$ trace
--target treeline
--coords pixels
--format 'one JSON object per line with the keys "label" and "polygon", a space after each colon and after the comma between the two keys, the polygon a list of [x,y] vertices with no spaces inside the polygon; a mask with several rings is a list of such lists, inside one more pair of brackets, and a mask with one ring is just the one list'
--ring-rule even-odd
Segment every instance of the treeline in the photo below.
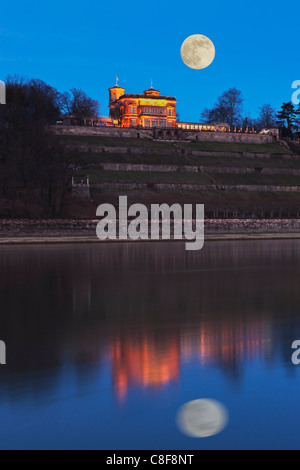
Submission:
{"label": "treeline", "polygon": [[28,80],[15,76],[6,78],[6,105],[0,105],[0,217],[45,217],[58,216],[61,212],[69,182],[68,169],[70,162],[70,157],[64,146],[60,145],[56,138],[48,133],[48,125],[56,122],[62,114],[66,112],[80,116],[97,115],[99,111],[99,103],[91,99],[82,90],[74,89],[66,93],[61,93],[41,80],[34,79]]}
{"label": "treeline", "polygon": [[284,103],[278,112],[269,104],[265,104],[259,107],[257,117],[253,118],[249,115],[245,115],[243,108],[244,99],[241,91],[234,88],[230,88],[217,98],[216,102],[212,108],[204,108],[201,113],[200,121],[207,123],[222,122],[226,123],[232,128],[236,127],[244,129],[249,128],[254,128],[259,131],[264,128],[279,127],[282,137],[291,137],[296,133],[300,131],[300,103],[297,108],[292,102]]}

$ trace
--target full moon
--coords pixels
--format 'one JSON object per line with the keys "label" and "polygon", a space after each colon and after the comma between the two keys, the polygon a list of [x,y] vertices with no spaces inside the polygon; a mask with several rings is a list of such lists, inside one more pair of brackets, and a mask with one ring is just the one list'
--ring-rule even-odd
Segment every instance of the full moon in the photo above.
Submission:
{"label": "full moon", "polygon": [[190,437],[203,438],[212,436],[219,433],[226,427],[228,420],[228,413],[225,407],[217,401],[210,399],[198,399],[185,403],[179,410],[177,416],[177,425],[182,432]]}
{"label": "full moon", "polygon": [[202,69],[207,67],[211,64],[215,57],[215,48],[213,43],[208,37],[199,34],[195,34],[188,37],[183,43],[181,47],[181,56],[184,63],[189,67],[195,69]]}

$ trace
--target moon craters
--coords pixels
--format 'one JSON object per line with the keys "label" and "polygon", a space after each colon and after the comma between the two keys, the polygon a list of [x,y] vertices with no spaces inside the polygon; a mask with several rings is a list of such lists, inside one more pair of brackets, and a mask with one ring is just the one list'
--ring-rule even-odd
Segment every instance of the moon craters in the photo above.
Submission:
{"label": "moon craters", "polygon": [[194,34],[196,35],[189,36],[183,43],[181,47],[181,56],[184,63],[189,67],[195,69],[202,69],[207,67],[211,64],[214,59],[215,55],[215,48],[213,43],[208,37],[198,34]]}

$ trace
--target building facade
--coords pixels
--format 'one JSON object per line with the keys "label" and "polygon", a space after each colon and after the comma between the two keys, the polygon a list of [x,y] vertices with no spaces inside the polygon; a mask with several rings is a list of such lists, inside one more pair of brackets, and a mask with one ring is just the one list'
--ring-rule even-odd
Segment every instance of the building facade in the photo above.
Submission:
{"label": "building facade", "polygon": [[125,94],[125,89],[116,85],[109,89],[109,101],[110,119],[123,127],[164,128],[172,128],[176,127],[176,105],[177,101],[175,97],[165,96],[160,96],[160,92],[152,87],[147,90],[142,94]]}
{"label": "building facade", "polygon": [[[103,127],[124,128],[153,129],[153,138],[177,139],[182,135],[182,131],[199,131],[223,133],[252,133],[256,134],[257,130],[250,128],[236,127],[232,128],[226,123],[217,122],[213,123],[181,122],[177,121],[177,115],[176,110],[177,102],[176,97],[160,95],[160,91],[156,90],[152,86],[141,94],[126,94],[124,89],[117,84],[109,89],[109,117],[81,117],[69,115],[65,115],[56,123],[68,126],[80,126]],[[273,135],[276,139],[280,138],[278,129],[264,129],[259,133]]]}
{"label": "building facade", "polygon": [[177,125],[178,128],[186,130],[206,131],[215,132],[215,131],[222,132],[226,132],[230,130],[230,126],[228,124],[224,123],[217,123],[213,124],[203,123],[183,122],[178,122]]}

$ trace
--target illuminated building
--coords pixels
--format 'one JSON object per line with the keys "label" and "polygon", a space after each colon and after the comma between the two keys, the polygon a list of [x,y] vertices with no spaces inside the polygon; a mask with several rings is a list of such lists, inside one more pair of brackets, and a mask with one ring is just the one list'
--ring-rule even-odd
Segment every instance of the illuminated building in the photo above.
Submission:
{"label": "illuminated building", "polygon": [[179,377],[179,346],[177,336],[171,336],[160,342],[154,337],[143,334],[139,340],[131,338],[120,338],[115,340],[112,344],[111,354],[112,366],[113,385],[119,399],[121,400],[126,398],[130,386],[137,386],[157,388],[168,384],[172,381],[177,381]]}
{"label": "illuminated building", "polygon": [[166,127],[171,128],[176,126],[176,98],[169,96],[160,96],[160,92],[152,87],[147,90],[142,94],[125,94],[125,89],[117,85],[109,89],[109,101],[110,119],[117,121],[118,125],[125,127],[163,128]]}
{"label": "illuminated building", "polygon": [[[126,94],[124,89],[117,84],[109,89],[109,118],[105,117],[80,117],[67,114],[57,123],[70,126],[80,126],[78,125],[97,127],[116,127],[154,129],[161,129],[163,134],[170,138],[172,136],[178,138],[179,135],[177,131],[189,131],[230,132],[230,126],[226,123],[212,123],[178,122],[176,116],[176,108],[177,102],[176,97],[160,95],[160,91],[156,90],[152,86],[141,94]],[[242,132],[242,130],[235,129],[235,132]],[[247,128],[246,132],[250,132]],[[165,133],[163,129],[167,130]]]}
{"label": "illuminated building", "polygon": [[209,132],[229,132],[230,130],[230,126],[226,123],[216,123],[212,124],[202,123],[182,122],[178,122],[177,125],[178,128],[186,130],[211,131]]}

